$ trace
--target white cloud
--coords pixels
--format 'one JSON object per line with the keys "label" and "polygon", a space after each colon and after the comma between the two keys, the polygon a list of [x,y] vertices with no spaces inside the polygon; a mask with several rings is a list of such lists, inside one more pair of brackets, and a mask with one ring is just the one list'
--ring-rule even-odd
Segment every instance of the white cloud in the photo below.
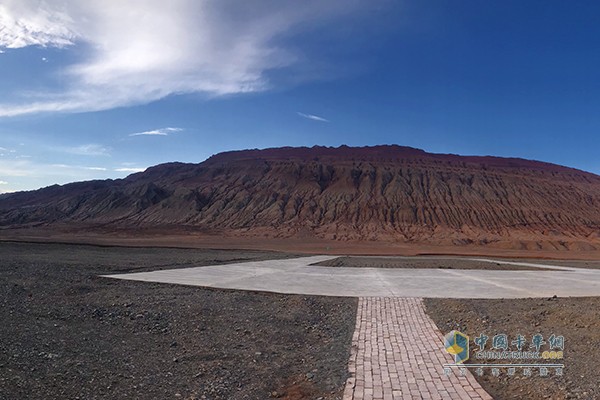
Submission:
{"label": "white cloud", "polygon": [[0,160],[0,176],[9,177],[24,177],[33,175],[35,172],[32,170],[31,165],[27,160]]}
{"label": "white cloud", "polygon": [[30,190],[46,186],[57,183],[62,184],[78,181],[83,181],[93,179],[117,178],[123,175],[112,170],[112,168],[105,168],[96,166],[80,165],[41,163],[29,159],[25,160],[6,160],[0,159],[0,176],[4,180],[11,182],[7,185],[1,185],[0,192],[9,192],[17,190]]}
{"label": "white cloud", "polygon": [[109,156],[110,149],[104,146],[97,144],[87,144],[73,147],[60,148],[64,152],[76,155],[93,156]]}
{"label": "white cloud", "polygon": [[146,135],[153,136],[167,136],[173,133],[180,132],[184,130],[182,128],[168,127],[166,128],[162,128],[154,130],[140,132],[129,134],[129,136],[142,136]]}
{"label": "white cloud", "polygon": [[8,149],[3,147],[0,147],[0,157],[9,156],[15,156],[16,150],[12,149]]}
{"label": "white cloud", "polygon": [[62,169],[77,170],[99,171],[107,171],[107,168],[102,167],[86,166],[73,165],[63,164],[51,164],[50,167],[58,168]]}
{"label": "white cloud", "polygon": [[322,117],[316,115],[310,114],[306,114],[301,112],[297,112],[298,115],[304,118],[316,121],[323,122],[330,122],[330,121]]}
{"label": "white cloud", "polygon": [[0,180],[0,185],[7,185],[8,183],[8,182]]}
{"label": "white cloud", "polygon": [[43,1],[33,1],[5,0],[0,6],[0,27],[0,46],[6,48],[20,48],[33,45],[44,46],[63,47],[74,44],[74,40],[79,36],[74,30],[74,22],[66,11],[56,6],[52,8]]}
{"label": "white cloud", "polygon": [[37,0],[5,0],[0,9],[0,48],[16,48],[34,45],[44,46],[84,48],[81,61],[66,67],[60,81],[70,83],[62,91],[27,94],[0,105],[0,117],[42,112],[71,112],[94,111],[146,103],[174,94],[197,93],[214,96],[262,91],[269,88],[268,71],[296,64],[303,57],[289,51],[280,44],[283,37],[347,13],[358,8],[359,0],[331,1],[305,0],[300,7],[296,1],[257,0],[250,2],[233,1],[161,0],[67,0],[48,2]]}
{"label": "white cloud", "polygon": [[126,172],[131,173],[142,172],[146,170],[146,168],[117,168],[113,170],[116,172]]}

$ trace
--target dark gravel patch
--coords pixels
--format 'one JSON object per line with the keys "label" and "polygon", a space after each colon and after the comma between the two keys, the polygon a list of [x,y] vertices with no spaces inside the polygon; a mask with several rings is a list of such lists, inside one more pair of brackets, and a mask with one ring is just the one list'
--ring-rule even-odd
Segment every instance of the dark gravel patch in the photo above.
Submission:
{"label": "dark gravel patch", "polygon": [[[505,333],[514,339],[517,334],[523,334],[529,341],[534,334],[542,334],[546,341],[552,334],[564,336],[564,376],[558,377],[552,373],[547,377],[541,377],[535,371],[531,377],[515,376],[507,376],[506,369],[502,369],[500,377],[495,377],[488,371],[476,379],[497,400],[520,399],[540,400],[545,399],[561,400],[566,399],[600,399],[600,370],[597,366],[600,353],[600,297],[579,298],[470,300],[466,299],[425,299],[427,312],[444,334],[454,329],[461,331],[473,338],[484,332],[490,339],[490,344],[494,334]],[[475,362],[473,351],[478,348],[471,343],[471,362]]]}
{"label": "dark gravel patch", "polygon": [[578,268],[583,268],[596,269],[600,268],[600,261],[582,260],[554,260],[550,259],[546,260],[535,259],[531,260],[527,259],[511,259],[510,261],[518,262],[522,262],[536,264],[543,264],[555,266],[569,267]]}
{"label": "dark gravel patch", "polygon": [[470,269],[493,270],[547,270],[544,268],[509,265],[497,263],[493,263],[456,258],[424,258],[402,257],[362,257],[346,256],[317,263],[312,265],[335,267],[377,268],[423,268],[446,269]]}
{"label": "dark gravel patch", "polygon": [[263,252],[208,250],[149,249],[61,245],[1,243],[0,252],[0,398],[98,399],[267,399],[272,397],[292,399],[311,398],[340,399],[345,380],[356,307],[356,299],[231,291],[108,279],[96,276],[102,274],[194,266],[253,259],[289,257],[283,254]]}

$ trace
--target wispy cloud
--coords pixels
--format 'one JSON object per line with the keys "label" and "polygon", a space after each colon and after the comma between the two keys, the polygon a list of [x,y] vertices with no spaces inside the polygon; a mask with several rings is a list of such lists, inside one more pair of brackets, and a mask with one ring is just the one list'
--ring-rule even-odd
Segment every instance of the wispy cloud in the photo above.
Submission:
{"label": "wispy cloud", "polygon": [[[35,173],[31,167],[31,163],[26,160],[4,160],[0,159],[0,175],[6,177],[25,177],[30,176]],[[44,170],[40,170],[41,173]]]}
{"label": "wispy cloud", "polygon": [[86,144],[84,145],[76,146],[72,147],[60,148],[64,152],[76,155],[91,156],[110,156],[110,149],[102,145],[96,144]]}
{"label": "wispy cloud", "polygon": [[85,166],[76,165],[60,164],[51,164],[51,168],[52,167],[67,169],[81,170],[96,171],[107,171],[107,168],[103,167]]}
{"label": "wispy cloud", "polygon": [[329,120],[322,117],[316,115],[303,113],[301,112],[297,112],[298,115],[304,118],[316,121],[323,122],[330,122]]}
{"label": "wispy cloud", "polygon": [[117,168],[113,170],[116,172],[126,172],[131,173],[142,172],[146,170],[146,168],[132,168],[129,167],[125,168]]}
{"label": "wispy cloud", "polygon": [[[20,48],[33,45],[46,47],[51,46],[60,48],[74,44],[75,39],[79,36],[73,29],[72,19],[65,11],[58,8],[51,8],[44,2],[6,0],[0,7],[0,41],[0,46],[7,48]],[[35,6],[35,14],[31,11]]]}
{"label": "wispy cloud", "polygon": [[18,48],[31,46],[87,48],[82,58],[62,71],[61,82],[69,82],[62,90],[41,92],[7,100],[0,107],[0,117],[43,112],[77,112],[102,110],[151,102],[173,94],[198,93],[213,96],[263,91],[270,87],[268,76],[270,71],[296,65],[305,58],[282,45],[283,38],[363,7],[364,3],[357,0],[304,0],[301,8],[296,1],[257,0],[252,2],[179,0],[168,1],[158,0],[134,1],[108,0],[63,0],[57,3],[34,0],[4,0],[0,6],[0,48]]}
{"label": "wispy cloud", "polygon": [[0,176],[4,182],[8,180],[9,184],[0,184],[0,193],[5,193],[17,190],[29,190],[47,186],[55,183],[62,184],[77,181],[83,181],[93,179],[97,179],[118,178],[124,175],[113,170],[114,166],[106,166],[79,164],[55,163],[38,162],[32,159],[20,160],[13,159],[9,160],[0,158]]}
{"label": "wispy cloud", "polygon": [[0,185],[8,185],[8,182],[0,180]]}
{"label": "wispy cloud", "polygon": [[9,149],[4,147],[0,147],[0,153],[16,153],[16,150],[12,149]]}
{"label": "wispy cloud", "polygon": [[96,177],[101,173],[108,170],[107,168],[92,166],[71,165],[62,163],[49,164],[36,162],[29,159],[15,160],[4,160],[0,159],[0,176],[7,177],[14,177],[19,179],[10,180],[11,182],[20,181],[26,178],[35,178],[60,177],[64,181],[70,181],[78,179],[86,179]]}
{"label": "wispy cloud", "polygon": [[147,135],[150,136],[167,136],[173,133],[180,132],[184,130],[181,128],[172,127],[168,127],[166,128],[162,128],[148,131],[138,132],[130,134],[128,135],[131,136],[143,136]]}

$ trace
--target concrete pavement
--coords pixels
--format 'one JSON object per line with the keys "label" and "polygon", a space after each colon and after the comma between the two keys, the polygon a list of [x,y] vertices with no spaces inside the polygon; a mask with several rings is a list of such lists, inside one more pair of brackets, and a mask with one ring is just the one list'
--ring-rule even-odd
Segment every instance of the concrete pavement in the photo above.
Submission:
{"label": "concrete pavement", "polygon": [[427,297],[450,298],[507,298],[588,296],[600,296],[600,270],[482,259],[478,261],[530,266],[551,269],[538,271],[430,269],[321,267],[312,264],[334,258],[330,256],[315,256],[283,260],[271,260],[126,274],[106,275],[111,278],[233,289],[296,294],[360,297]]}
{"label": "concrete pavement", "polygon": [[356,325],[348,368],[351,376],[345,387],[344,400],[451,399],[487,400],[492,399],[467,370],[464,375],[443,375],[443,364],[452,362],[452,357],[444,351],[442,335],[433,322],[426,314],[421,297],[466,298],[508,298],[564,296],[600,296],[600,270],[482,259],[478,261],[540,267],[539,271],[433,269],[397,269],[325,267],[310,265],[336,257],[315,256],[283,260],[274,260],[114,275],[106,275],[111,278],[223,288],[284,293],[359,297]]}

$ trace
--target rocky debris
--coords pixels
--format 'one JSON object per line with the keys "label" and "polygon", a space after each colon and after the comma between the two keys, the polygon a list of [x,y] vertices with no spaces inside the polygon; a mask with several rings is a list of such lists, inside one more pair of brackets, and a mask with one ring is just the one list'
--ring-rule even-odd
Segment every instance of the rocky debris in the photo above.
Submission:
{"label": "rocky debris", "polygon": [[[238,251],[114,248],[86,246],[1,243],[2,265],[0,272],[0,399],[97,399],[168,398],[225,400],[268,399],[274,391],[283,399],[308,398],[340,399],[347,374],[347,364],[355,317],[356,301],[350,298],[280,295],[116,280],[101,278],[96,275],[163,268],[166,263],[171,268],[199,266],[239,259],[257,260],[285,256],[277,253]],[[312,380],[298,379],[308,373],[314,373]],[[301,393],[291,386],[291,381],[301,385]]]}
{"label": "rocky debris", "polygon": [[[600,398],[600,371],[595,367],[600,351],[600,297],[578,298],[560,298],[555,296],[548,299],[495,299],[491,300],[455,299],[425,299],[427,312],[443,334],[456,329],[470,336],[471,340],[483,333],[490,337],[502,333],[514,337],[519,334],[526,336],[528,341],[532,335],[541,333],[547,341],[551,334],[564,336],[564,369],[563,376],[550,375],[543,377],[536,373],[528,377],[516,375],[507,377],[505,368],[498,378],[488,372],[477,378],[481,385],[496,399],[529,399],[533,400],[596,399]],[[471,355],[475,359],[473,352],[478,347],[472,344]]]}
{"label": "rocky debris", "polygon": [[536,270],[534,271],[549,270],[539,267],[534,267],[486,262],[475,260],[464,259],[453,257],[444,258],[440,260],[433,258],[410,258],[396,257],[392,258],[388,257],[375,257],[345,256],[326,260],[312,265],[335,267],[374,268],[403,268],[450,269],[503,270]]}

